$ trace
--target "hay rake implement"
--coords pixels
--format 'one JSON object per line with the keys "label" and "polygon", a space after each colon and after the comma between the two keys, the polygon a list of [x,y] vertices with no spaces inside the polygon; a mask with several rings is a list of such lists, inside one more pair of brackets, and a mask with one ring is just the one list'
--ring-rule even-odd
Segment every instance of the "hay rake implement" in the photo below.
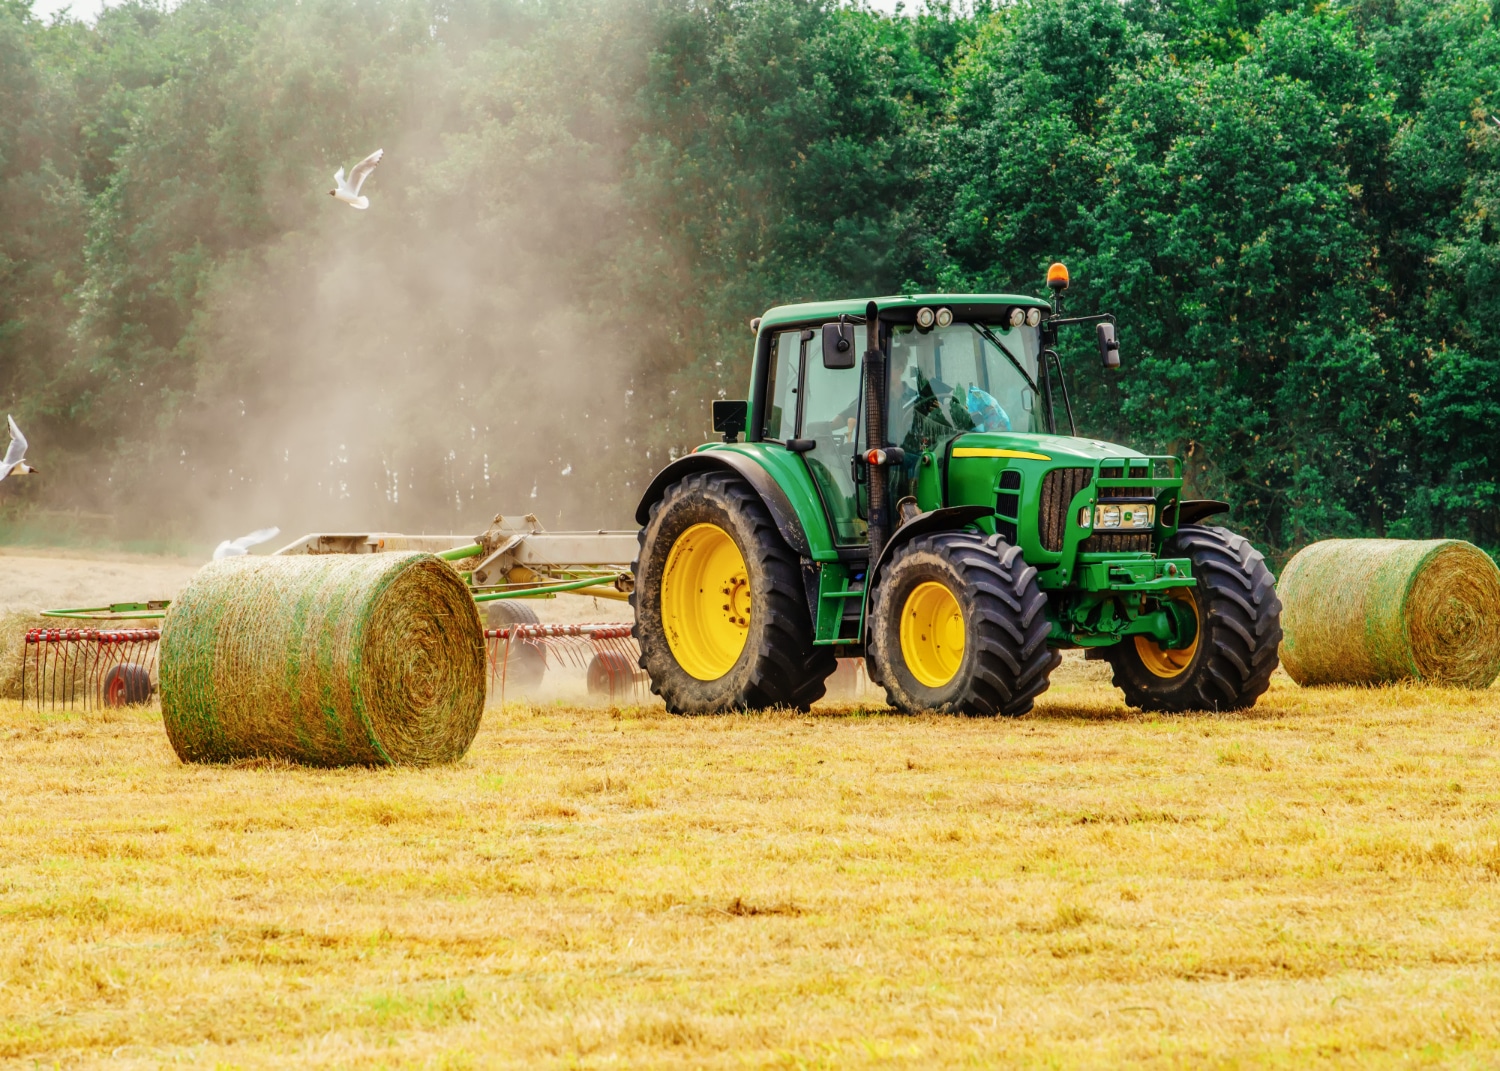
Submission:
{"label": "hay rake implement", "polygon": [[160,630],[152,628],[110,629],[75,628],[55,629],[28,629],[22,651],[21,678],[21,702],[54,709],[90,709],[148,704],[155,690],[157,652]]}
{"label": "hay rake implement", "polygon": [[[277,551],[276,555],[361,555],[425,550],[449,562],[468,586],[486,622],[489,695],[496,699],[536,694],[550,667],[582,669],[589,696],[616,702],[643,700],[647,693],[645,674],[637,667],[639,652],[628,624],[542,625],[527,607],[530,600],[568,594],[619,601],[628,599],[631,588],[630,564],[637,546],[635,531],[548,532],[531,516],[498,516],[482,535],[408,535],[384,532],[307,534]],[[149,702],[155,693],[157,629],[91,628],[31,629],[26,640],[27,669],[22,681],[22,703],[55,708]],[[159,600],[88,608],[49,610],[43,616],[78,622],[134,622],[164,618],[169,601]]]}
{"label": "hay rake implement", "polygon": [[504,702],[507,684],[524,692],[540,683],[543,670],[549,666],[570,666],[584,670],[589,696],[615,702],[641,701],[647,695],[647,677],[638,667],[639,649],[632,637],[630,625],[617,623],[568,625],[522,624],[485,631],[490,673],[490,695]]}
{"label": "hay rake implement", "polygon": [[[155,697],[159,629],[36,628],[25,633],[20,685],[22,706],[54,710],[85,710],[148,704]],[[486,630],[488,695],[503,703],[508,688],[512,696],[534,694],[547,670],[568,667],[583,671],[588,696],[613,703],[638,702],[647,698],[646,676],[637,666],[639,652],[628,624],[520,625]]]}

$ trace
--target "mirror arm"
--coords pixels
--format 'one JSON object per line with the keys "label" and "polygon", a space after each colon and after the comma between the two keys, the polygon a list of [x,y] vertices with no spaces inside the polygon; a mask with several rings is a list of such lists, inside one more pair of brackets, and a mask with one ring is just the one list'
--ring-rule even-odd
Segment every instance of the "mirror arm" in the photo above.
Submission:
{"label": "mirror arm", "polygon": [[1062,318],[1056,317],[1049,318],[1043,325],[1052,327],[1105,321],[1117,326],[1115,318],[1112,313],[1105,313],[1086,316]]}
{"label": "mirror arm", "polygon": [[1048,430],[1050,434],[1056,434],[1055,408],[1052,389],[1050,366],[1044,357],[1040,362],[1040,388],[1039,393],[1045,398],[1047,414]]}
{"label": "mirror arm", "polygon": [[1060,384],[1071,435],[1076,438],[1078,434],[1072,409],[1064,372],[1061,365],[1060,356],[1055,350],[1049,348],[1043,352],[1044,362],[1049,356],[1055,364],[1057,369],[1057,377]]}

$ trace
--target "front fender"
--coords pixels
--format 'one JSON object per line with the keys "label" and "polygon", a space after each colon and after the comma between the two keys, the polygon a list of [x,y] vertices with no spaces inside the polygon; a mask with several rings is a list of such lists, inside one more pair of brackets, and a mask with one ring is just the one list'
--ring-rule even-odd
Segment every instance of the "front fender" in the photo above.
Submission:
{"label": "front fender", "polygon": [[968,505],[940,508],[921,514],[898,528],[887,541],[877,562],[871,572],[865,591],[873,592],[880,573],[897,549],[919,536],[933,532],[961,529],[983,518],[994,516],[994,508],[988,506]]}

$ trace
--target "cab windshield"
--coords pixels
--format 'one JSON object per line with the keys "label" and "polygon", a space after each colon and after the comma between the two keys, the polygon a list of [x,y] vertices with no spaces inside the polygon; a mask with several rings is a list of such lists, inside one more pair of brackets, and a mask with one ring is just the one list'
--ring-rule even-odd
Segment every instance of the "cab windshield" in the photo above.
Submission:
{"label": "cab windshield", "polygon": [[1035,327],[956,322],[947,327],[923,330],[912,325],[895,326],[891,340],[889,398],[889,440],[909,452],[927,450],[956,434],[969,431],[1045,432],[1037,394],[1041,332]]}

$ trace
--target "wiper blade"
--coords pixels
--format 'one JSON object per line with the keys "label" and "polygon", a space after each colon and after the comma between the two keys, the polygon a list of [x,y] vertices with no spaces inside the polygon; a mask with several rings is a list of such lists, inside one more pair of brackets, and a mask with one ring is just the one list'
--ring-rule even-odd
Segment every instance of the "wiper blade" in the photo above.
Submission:
{"label": "wiper blade", "polygon": [[1041,392],[1038,386],[1019,361],[1004,344],[986,325],[970,322],[970,326],[985,339],[999,349],[1021,375],[1035,395],[1039,396]]}

